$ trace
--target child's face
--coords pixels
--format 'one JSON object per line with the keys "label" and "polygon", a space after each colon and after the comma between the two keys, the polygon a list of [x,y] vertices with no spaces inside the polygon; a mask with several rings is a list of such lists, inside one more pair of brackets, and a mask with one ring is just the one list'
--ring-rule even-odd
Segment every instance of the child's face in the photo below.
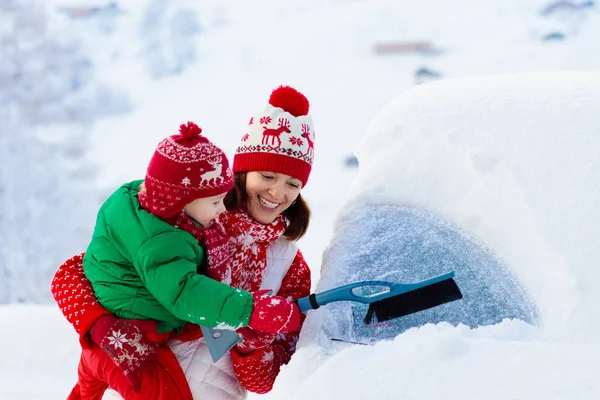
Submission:
{"label": "child's face", "polygon": [[204,227],[209,227],[212,223],[221,213],[225,211],[225,207],[223,203],[226,193],[224,193],[219,195],[210,197],[196,199],[184,207],[184,212],[199,223]]}

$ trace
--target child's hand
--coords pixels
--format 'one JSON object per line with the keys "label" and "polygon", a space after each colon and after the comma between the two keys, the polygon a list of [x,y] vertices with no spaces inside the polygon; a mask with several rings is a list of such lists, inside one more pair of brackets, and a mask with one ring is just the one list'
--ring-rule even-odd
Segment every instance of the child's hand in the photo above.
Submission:
{"label": "child's hand", "polygon": [[242,354],[249,354],[255,350],[269,346],[276,338],[277,334],[268,333],[262,332],[256,332],[251,329],[252,328],[244,327],[237,330],[237,331],[244,339],[236,345],[236,349]]}
{"label": "child's hand", "polygon": [[105,351],[115,363],[122,371],[135,392],[139,392],[141,384],[137,374],[141,371],[157,358],[158,344],[150,341],[145,337],[145,332],[156,333],[156,321],[119,319],[111,315],[105,315],[98,320],[94,325],[90,334],[92,341]]}
{"label": "child's hand", "polygon": [[296,330],[300,324],[300,311],[297,305],[293,302],[278,296],[272,296],[266,295],[270,290],[261,290],[253,294],[254,303],[253,309],[248,327],[255,331],[270,333],[284,333]]}

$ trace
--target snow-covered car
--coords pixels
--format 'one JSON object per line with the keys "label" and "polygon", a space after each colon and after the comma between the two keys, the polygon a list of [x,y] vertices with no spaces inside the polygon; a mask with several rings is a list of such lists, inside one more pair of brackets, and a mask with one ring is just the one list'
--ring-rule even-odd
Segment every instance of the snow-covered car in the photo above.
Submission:
{"label": "snow-covered car", "polygon": [[600,397],[600,342],[598,338],[600,293],[597,261],[600,257],[600,185],[600,73],[560,73],[507,75],[442,81],[416,87],[398,96],[374,119],[357,151],[359,169],[344,206],[337,217],[334,236],[325,253],[316,293],[348,283],[371,279],[409,283],[453,271],[464,298],[390,321],[366,325],[363,321],[367,306],[352,302],[331,303],[309,312],[293,362],[283,369],[273,392],[264,398],[315,399],[588,399]]}

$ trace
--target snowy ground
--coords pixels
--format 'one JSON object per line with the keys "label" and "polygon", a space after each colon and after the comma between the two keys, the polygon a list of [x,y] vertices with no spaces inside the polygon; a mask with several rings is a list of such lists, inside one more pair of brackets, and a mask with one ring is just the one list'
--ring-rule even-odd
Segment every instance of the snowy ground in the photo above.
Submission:
{"label": "snowy ground", "polygon": [[[546,2],[529,0],[493,1],[460,0],[456,2],[315,0],[284,2],[271,1],[172,1],[175,6],[196,8],[204,30],[197,38],[197,61],[181,75],[155,82],[148,75],[136,29],[141,17],[142,5],[131,6],[121,18],[113,36],[91,41],[103,79],[128,91],[136,108],[132,113],[99,121],[92,130],[88,157],[102,169],[98,187],[105,189],[142,175],[151,153],[159,139],[174,132],[180,123],[191,119],[203,127],[203,131],[231,154],[250,115],[265,103],[272,88],[285,83],[296,87],[308,96],[317,131],[316,160],[310,182],[304,192],[315,214],[308,236],[299,244],[313,267],[315,286],[320,274],[321,256],[332,235],[334,219],[357,172],[344,166],[345,157],[366,145],[359,142],[378,113],[393,97],[415,85],[414,71],[424,66],[449,78],[497,73],[599,69],[600,57],[595,50],[600,31],[598,8],[552,18],[541,18],[539,12]],[[368,387],[376,388],[377,398],[498,398],[591,399],[600,394],[596,379],[600,349],[596,341],[559,341],[528,325],[507,321],[495,329],[441,326],[430,326],[404,333],[393,342],[379,343],[375,348],[360,346],[325,356],[320,347],[307,344],[281,377],[274,392],[264,398],[289,398],[288,389],[297,387],[297,398],[360,398]],[[53,306],[12,305],[0,307],[0,399],[64,399],[74,380],[79,349],[75,335]],[[396,40],[427,40],[443,51],[438,56],[417,54],[375,56],[374,43]],[[542,36],[557,29],[567,34],[566,41],[542,42]],[[332,378],[347,377],[347,385],[332,387]],[[594,274],[587,271],[582,285],[593,281]],[[367,374],[360,365],[381,371]],[[591,221],[585,231],[593,232],[596,225]],[[534,396],[543,388],[545,397]],[[517,371],[509,375],[501,373],[508,370]],[[436,154],[424,154],[435,160]],[[441,113],[445,104],[438,104]]]}

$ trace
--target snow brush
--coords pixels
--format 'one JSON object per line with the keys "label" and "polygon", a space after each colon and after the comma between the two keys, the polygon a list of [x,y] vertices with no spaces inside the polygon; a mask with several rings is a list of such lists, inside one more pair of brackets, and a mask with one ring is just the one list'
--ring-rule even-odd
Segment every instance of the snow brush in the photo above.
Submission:
{"label": "snow brush", "polygon": [[[454,279],[454,271],[422,281],[408,284],[395,283],[384,281],[366,281],[356,282],[298,299],[297,304],[301,312],[305,313],[310,310],[317,309],[321,306],[332,302],[347,301],[369,304],[369,308],[364,319],[365,324],[390,320],[431,308],[460,299],[463,297]],[[240,340],[241,336],[234,331],[201,326],[212,359],[215,363]]]}
{"label": "snow brush", "polygon": [[383,281],[365,281],[353,283],[302,298],[296,301],[302,313],[329,303],[340,301],[352,301],[370,305],[364,320],[365,324],[373,323],[374,317],[377,322],[382,322],[421,311],[463,298],[460,290],[453,279],[455,273],[451,272],[426,280],[409,284],[402,284]]}

